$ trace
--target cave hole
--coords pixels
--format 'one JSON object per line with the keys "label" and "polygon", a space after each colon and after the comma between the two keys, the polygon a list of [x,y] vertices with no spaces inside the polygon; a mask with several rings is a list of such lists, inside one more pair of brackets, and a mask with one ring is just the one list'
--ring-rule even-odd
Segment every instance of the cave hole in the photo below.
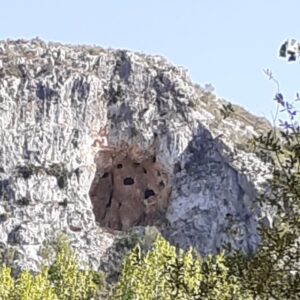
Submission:
{"label": "cave hole", "polygon": [[178,173],[181,172],[182,169],[181,166],[180,162],[177,162],[174,166],[174,173]]}
{"label": "cave hole", "polygon": [[108,172],[105,172],[102,176],[102,178],[107,178],[109,176]]}
{"label": "cave hole", "polygon": [[144,193],[144,198],[147,199],[150,197],[155,195],[154,191],[151,189],[146,189]]}
{"label": "cave hole", "polygon": [[123,165],[122,164],[118,164],[117,167],[118,169],[122,169],[123,167]]}
{"label": "cave hole", "polygon": [[123,180],[124,185],[133,185],[134,184],[134,180],[130,177],[128,177]]}
{"label": "cave hole", "polygon": [[63,176],[59,176],[57,179],[57,184],[61,190],[62,189],[65,187],[66,183],[66,178]]}

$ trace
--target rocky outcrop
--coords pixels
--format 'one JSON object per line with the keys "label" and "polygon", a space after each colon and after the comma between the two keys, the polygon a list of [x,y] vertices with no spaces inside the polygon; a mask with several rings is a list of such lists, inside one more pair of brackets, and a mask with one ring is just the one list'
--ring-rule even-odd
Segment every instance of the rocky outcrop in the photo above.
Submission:
{"label": "rocky outcrop", "polygon": [[173,66],[160,56],[150,56],[119,50],[105,50],[97,47],[69,46],[35,40],[0,41],[0,247],[5,254],[10,248],[16,252],[14,260],[18,266],[34,269],[40,260],[40,249],[45,241],[59,232],[64,232],[68,235],[82,262],[89,263],[94,269],[98,269],[101,261],[109,251],[117,234],[116,230],[126,230],[134,226],[155,225],[170,241],[184,248],[191,245],[204,254],[217,252],[224,242],[248,252],[254,251],[258,241],[256,226],[258,211],[255,202],[256,192],[263,188],[270,173],[270,166],[264,163],[253,153],[247,149],[247,139],[268,127],[267,122],[251,115],[236,106],[236,113],[224,120],[219,112],[223,102],[218,100],[211,94],[192,84],[184,70]]}
{"label": "rocky outcrop", "polygon": [[90,197],[92,202],[96,220],[103,227],[108,227],[117,230],[126,230],[134,226],[143,225],[158,225],[162,221],[168,207],[170,188],[167,175],[157,161],[155,156],[139,150],[137,146],[130,146],[123,144],[122,148],[109,148],[98,152],[95,160],[97,167],[96,174],[90,190]]}

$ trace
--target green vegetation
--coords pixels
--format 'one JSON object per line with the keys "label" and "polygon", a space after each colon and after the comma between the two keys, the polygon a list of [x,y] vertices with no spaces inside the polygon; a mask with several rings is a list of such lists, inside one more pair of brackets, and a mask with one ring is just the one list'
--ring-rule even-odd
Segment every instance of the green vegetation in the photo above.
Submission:
{"label": "green vegetation", "polygon": [[228,118],[233,112],[234,114],[234,109],[231,103],[227,103],[229,104],[223,104],[221,110],[220,108],[220,112],[223,118],[224,119]]}
{"label": "green vegetation", "polygon": [[225,258],[223,253],[215,257],[210,256],[203,260],[194,253],[192,249],[186,252],[180,250],[178,254],[176,248],[172,246],[159,235],[154,242],[151,250],[147,252],[143,252],[138,244],[125,259],[121,276],[113,295],[112,299],[124,299],[129,300],[134,299],[147,300],[162,299],[166,300],[179,299],[185,300],[200,299],[249,299],[246,293],[242,293],[238,278],[229,275],[229,270],[225,263]]}
{"label": "green vegetation", "polygon": [[[0,300],[86,300],[90,299],[133,300],[206,300],[274,299],[287,300],[300,299],[300,134],[300,127],[296,119],[300,114],[296,106],[297,102],[287,102],[279,90],[274,99],[278,105],[278,111],[287,113],[287,121],[280,122],[279,129],[275,127],[264,134],[254,139],[253,143],[258,154],[273,163],[273,177],[269,184],[270,188],[259,200],[260,204],[268,207],[276,213],[268,226],[259,226],[261,241],[257,251],[249,256],[237,251],[232,251],[229,244],[227,255],[223,252],[215,256],[201,257],[191,248],[186,252],[171,245],[152,228],[146,228],[144,240],[134,235],[122,241],[121,247],[133,248],[124,260],[118,282],[110,288],[111,296],[100,296],[101,289],[104,290],[104,279],[102,275],[89,269],[80,270],[75,256],[64,237],[59,238],[55,250],[55,258],[51,260],[49,247],[40,252],[47,260],[47,266],[42,266],[39,274],[32,274],[28,271],[22,271],[15,279],[11,268],[16,253],[14,248],[1,249],[0,258],[3,264],[0,268]],[[56,177],[60,187],[64,188],[67,175],[66,167],[53,164],[48,169],[32,166],[17,166],[17,175],[26,179],[35,174],[43,172]],[[233,114],[238,115],[237,108],[228,104],[223,106],[220,112],[223,118],[228,118]],[[267,73],[269,77],[274,80],[271,73]],[[298,94],[296,101],[300,99]]]}
{"label": "green vegetation", "polygon": [[[150,251],[144,252],[137,246],[125,260],[120,279],[115,290],[114,299],[140,299],[144,300],[159,299],[276,299],[285,300],[300,299],[300,127],[297,119],[300,110],[296,106],[300,96],[293,102],[285,100],[283,95],[278,91],[274,99],[278,104],[277,112],[286,113],[285,121],[280,121],[279,128],[275,126],[260,136],[254,139],[255,150],[269,162],[273,164],[273,176],[269,183],[269,189],[257,200],[261,205],[266,206],[275,213],[268,227],[262,224],[259,229],[261,240],[259,247],[254,254],[248,256],[238,251],[231,251],[229,244],[228,255],[220,254],[214,257],[209,257],[202,259],[195,254],[192,249],[185,253],[171,246],[160,237],[156,239]],[[230,107],[223,106],[222,117],[226,118],[236,112]],[[274,79],[271,74],[269,79]]]}
{"label": "green vegetation", "polygon": [[91,270],[80,270],[77,263],[75,255],[71,250],[65,238],[61,237],[57,243],[57,247],[58,251],[53,263],[48,267],[43,266],[41,271],[39,274],[33,275],[27,271],[22,271],[15,280],[13,277],[11,268],[7,266],[2,266],[0,269],[0,300],[56,300],[83,300],[94,299],[99,291],[103,280],[102,275]]}
{"label": "green vegetation", "polygon": [[[278,107],[277,112],[286,113],[284,117],[285,121],[279,121],[279,127],[275,127],[264,134],[254,139],[256,148],[266,157],[269,157],[268,161],[273,163],[273,176],[269,183],[269,190],[258,199],[261,205],[267,206],[275,213],[269,227],[261,226],[260,231],[261,243],[254,255],[248,257],[238,252],[231,256],[227,257],[226,262],[231,274],[240,278],[241,285],[243,290],[248,290],[253,299],[300,299],[300,178],[300,128],[296,118],[299,114],[296,104],[297,99],[291,102],[284,99],[284,96],[278,92],[274,99],[277,103]],[[270,79],[274,79],[269,72]]]}

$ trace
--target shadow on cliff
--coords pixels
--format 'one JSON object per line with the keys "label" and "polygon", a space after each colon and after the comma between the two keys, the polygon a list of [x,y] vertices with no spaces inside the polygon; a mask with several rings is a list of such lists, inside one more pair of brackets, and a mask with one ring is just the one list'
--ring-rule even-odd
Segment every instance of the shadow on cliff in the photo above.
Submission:
{"label": "shadow on cliff", "polygon": [[[241,173],[232,166],[233,156],[228,148],[219,137],[213,138],[210,132],[200,125],[186,148],[174,164],[172,173],[168,174],[172,192],[169,199],[169,206],[162,219],[158,229],[165,238],[174,245],[186,249],[190,246],[194,247],[201,255],[215,254],[221,251],[224,245],[230,244],[233,249],[240,249],[249,254],[255,251],[259,240],[256,230],[257,223],[256,218],[258,208],[255,201],[256,195],[253,183],[248,180],[245,174]],[[109,281],[114,282],[118,277],[120,265],[123,257],[140,239],[132,238],[132,230],[130,229],[127,236],[122,241],[118,239],[107,251],[102,260],[103,264],[101,269],[105,271],[114,270],[109,276]],[[112,269],[110,261],[115,261]],[[135,224],[140,225],[147,226],[147,224]],[[164,162],[160,161],[162,167]]]}

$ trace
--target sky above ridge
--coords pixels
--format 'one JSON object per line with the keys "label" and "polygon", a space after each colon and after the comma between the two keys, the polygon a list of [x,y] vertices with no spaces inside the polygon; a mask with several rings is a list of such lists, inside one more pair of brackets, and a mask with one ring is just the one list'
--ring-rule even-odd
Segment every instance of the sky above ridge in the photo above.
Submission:
{"label": "sky above ridge", "polygon": [[214,86],[217,96],[242,106],[251,112],[271,120],[276,108],[272,100],[277,88],[264,74],[262,70],[270,68],[280,83],[280,88],[284,95],[291,99],[300,91],[300,62],[290,63],[278,57],[279,47],[288,38],[300,39],[300,1],[240,0],[134,0],[50,0],[8,0],[1,3],[0,32],[0,39],[32,38],[37,37],[47,41],[57,41],[65,43],[98,45],[98,46],[133,50],[149,54],[158,54],[167,58],[171,63],[185,68],[193,82],[203,86],[209,82]]}

